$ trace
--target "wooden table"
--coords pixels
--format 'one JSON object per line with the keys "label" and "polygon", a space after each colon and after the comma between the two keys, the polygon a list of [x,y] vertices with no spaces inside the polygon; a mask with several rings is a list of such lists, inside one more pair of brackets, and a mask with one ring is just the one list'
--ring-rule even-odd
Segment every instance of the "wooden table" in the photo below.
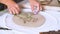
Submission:
{"label": "wooden table", "polygon": [[60,2],[59,4],[57,0],[51,0],[53,1],[49,4],[47,5],[50,6],[55,6],[60,7]]}

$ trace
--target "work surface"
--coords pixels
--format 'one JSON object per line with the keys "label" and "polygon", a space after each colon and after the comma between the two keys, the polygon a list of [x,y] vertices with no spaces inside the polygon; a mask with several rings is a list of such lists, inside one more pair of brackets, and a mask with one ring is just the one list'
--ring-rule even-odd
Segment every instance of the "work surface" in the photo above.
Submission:
{"label": "work surface", "polygon": [[[51,24],[53,25],[51,26],[55,28],[50,28],[52,30],[56,30],[54,31],[60,30],[60,12],[59,7],[55,7],[47,6],[50,7],[46,10],[42,12],[47,13],[52,16],[57,20],[57,24],[55,26],[55,21],[54,24],[52,24],[54,20],[51,21],[49,25]],[[11,34],[15,33],[13,34],[29,34],[30,31],[30,34],[34,33],[32,34],[38,34],[37,30],[35,33],[32,31],[30,30],[29,32],[28,29],[25,33],[25,30],[23,31],[11,30],[6,31],[8,30],[0,30],[0,33],[2,34],[6,34],[4,33],[9,34],[9,33]],[[7,27],[5,22],[4,21],[4,17],[9,14],[6,13],[0,16],[0,26],[3,27]],[[46,28],[42,30],[41,31],[45,30],[43,31],[49,31],[49,28],[50,26],[46,29]],[[47,8],[47,7],[46,6],[46,8]],[[50,8],[52,9],[49,9]],[[26,9],[25,8],[25,10],[26,10]],[[29,9],[28,8],[28,10],[29,10]],[[5,9],[5,11],[6,11],[6,10]]]}
{"label": "work surface", "polygon": [[[54,18],[51,18],[56,20],[56,23],[52,21],[55,21],[53,20],[49,23],[47,23],[48,26],[49,24],[49,27],[44,26],[46,27],[43,28],[42,27],[40,32],[43,32],[51,30],[53,31],[54,29],[55,31],[60,30],[60,7],[47,6],[46,8],[45,6],[46,10],[42,11],[40,11],[48,14]],[[21,28],[21,31],[15,30],[16,29],[8,30],[0,30],[0,34],[39,34],[39,32],[36,32],[39,30],[34,31],[36,30],[32,30],[28,31],[27,29],[25,30]],[[5,10],[1,12],[0,15],[1,15],[0,18],[0,25],[1,27],[5,27],[6,29],[6,27],[10,29],[8,26],[5,25],[7,25],[5,21],[4,20],[5,18],[3,17],[7,17],[5,16],[10,14],[6,12],[8,12],[9,11]],[[32,9],[28,9],[26,10],[31,10]],[[25,6],[28,7],[28,6],[29,5]],[[25,11],[26,9],[23,10]],[[13,26],[15,25],[10,25]],[[48,17],[48,16],[47,15],[47,17]],[[10,19],[9,18],[9,20],[10,20]],[[49,20],[50,20],[50,19],[49,18]],[[9,21],[9,23],[10,23],[10,22]],[[50,25],[50,24],[51,24],[52,25]],[[53,27],[53,28],[52,29],[52,27]],[[38,27],[38,29],[39,29],[39,28]],[[46,24],[45,24],[45,25],[46,25]]]}

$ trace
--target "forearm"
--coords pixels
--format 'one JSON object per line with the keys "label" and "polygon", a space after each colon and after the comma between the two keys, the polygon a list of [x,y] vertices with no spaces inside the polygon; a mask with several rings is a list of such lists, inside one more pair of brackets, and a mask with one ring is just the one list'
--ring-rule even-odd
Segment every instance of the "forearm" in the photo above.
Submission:
{"label": "forearm", "polygon": [[6,5],[9,4],[7,3],[14,0],[0,0],[0,3],[2,3]]}
{"label": "forearm", "polygon": [[29,0],[29,2],[34,2],[38,0],[36,0]]}
{"label": "forearm", "polygon": [[31,1],[38,1],[36,0],[28,0]]}

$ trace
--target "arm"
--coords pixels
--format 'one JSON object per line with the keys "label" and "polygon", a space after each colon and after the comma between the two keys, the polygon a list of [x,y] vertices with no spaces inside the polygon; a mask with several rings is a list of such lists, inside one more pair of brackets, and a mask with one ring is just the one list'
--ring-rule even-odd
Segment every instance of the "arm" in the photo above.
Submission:
{"label": "arm", "polygon": [[6,5],[9,4],[7,3],[13,0],[0,0],[0,3],[2,3]]}

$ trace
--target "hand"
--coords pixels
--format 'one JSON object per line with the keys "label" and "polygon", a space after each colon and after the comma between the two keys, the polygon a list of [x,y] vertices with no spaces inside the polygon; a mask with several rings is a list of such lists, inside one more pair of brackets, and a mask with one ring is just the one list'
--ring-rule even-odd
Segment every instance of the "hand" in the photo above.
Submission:
{"label": "hand", "polygon": [[38,7],[36,8],[38,12],[41,10],[42,10],[42,5],[38,2],[35,0],[29,0],[30,2],[32,11],[36,10],[35,9],[34,7]]}
{"label": "hand", "polygon": [[8,1],[6,4],[8,9],[11,14],[19,14],[20,10],[19,5],[18,7],[18,3],[17,5],[14,1],[11,0],[11,1],[6,0]]}

